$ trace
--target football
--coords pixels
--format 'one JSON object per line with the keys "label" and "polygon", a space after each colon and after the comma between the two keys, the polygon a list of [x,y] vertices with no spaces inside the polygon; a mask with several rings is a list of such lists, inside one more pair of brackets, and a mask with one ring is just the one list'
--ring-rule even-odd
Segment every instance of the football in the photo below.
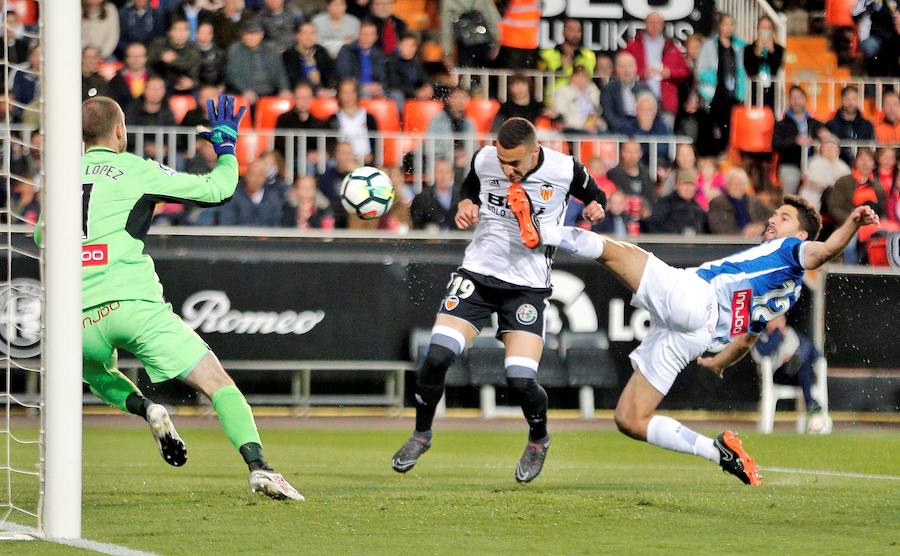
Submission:
{"label": "football", "polygon": [[367,220],[379,218],[391,208],[395,195],[393,185],[390,179],[382,170],[372,167],[364,166],[354,170],[345,177],[341,185],[340,194],[342,204],[348,212]]}

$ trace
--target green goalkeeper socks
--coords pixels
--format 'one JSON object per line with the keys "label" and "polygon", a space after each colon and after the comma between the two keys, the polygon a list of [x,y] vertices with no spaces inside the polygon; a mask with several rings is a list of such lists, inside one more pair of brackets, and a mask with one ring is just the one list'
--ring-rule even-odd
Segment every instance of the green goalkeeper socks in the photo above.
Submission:
{"label": "green goalkeeper socks", "polygon": [[261,444],[260,439],[252,413],[251,409],[244,396],[234,384],[222,388],[214,393],[211,400],[213,407],[217,414],[225,434],[228,439],[235,448],[239,450],[243,446],[249,443]]}

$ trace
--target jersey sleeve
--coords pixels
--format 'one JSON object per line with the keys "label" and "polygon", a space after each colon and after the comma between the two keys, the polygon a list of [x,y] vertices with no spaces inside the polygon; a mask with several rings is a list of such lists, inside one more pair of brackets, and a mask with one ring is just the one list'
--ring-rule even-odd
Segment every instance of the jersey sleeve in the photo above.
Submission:
{"label": "jersey sleeve", "polygon": [[480,190],[481,184],[475,169],[475,162],[476,158],[481,151],[478,151],[473,155],[469,171],[463,183],[462,182],[460,193],[461,199],[468,199],[477,205],[481,205],[480,196]]}
{"label": "jersey sleeve", "polygon": [[574,161],[573,172],[573,178],[569,190],[570,194],[577,199],[581,201],[586,205],[594,201],[601,205],[605,210],[607,202],[606,194],[599,187],[584,165],[577,161]]}
{"label": "jersey sleeve", "polygon": [[780,248],[782,256],[791,267],[798,270],[804,270],[805,268],[803,264],[803,249],[807,242],[803,241],[798,238],[786,238]]}
{"label": "jersey sleeve", "polygon": [[145,181],[143,187],[145,194],[163,200],[178,202],[190,201],[202,206],[215,206],[223,203],[233,196],[238,182],[238,162],[234,155],[224,155],[219,157],[217,165],[208,174],[195,174],[179,173],[152,160],[142,161],[145,166],[141,176]]}

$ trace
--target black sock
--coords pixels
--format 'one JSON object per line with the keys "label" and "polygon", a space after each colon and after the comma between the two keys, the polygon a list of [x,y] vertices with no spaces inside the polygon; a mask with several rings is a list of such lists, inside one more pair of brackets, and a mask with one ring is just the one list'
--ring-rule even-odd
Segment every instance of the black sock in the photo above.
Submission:
{"label": "black sock", "polygon": [[140,416],[146,420],[147,418],[147,410],[152,403],[154,403],[145,398],[140,393],[133,392],[125,399],[125,405],[128,412]]}
{"label": "black sock", "polygon": [[425,360],[417,375],[415,404],[416,410],[416,424],[415,429],[417,433],[426,433],[431,430],[436,408],[443,394],[445,376],[456,355],[452,350],[437,344],[431,344]]}
{"label": "black sock", "polygon": [[266,462],[263,457],[261,444],[253,442],[242,445],[239,449],[239,451],[251,471],[262,469],[263,470],[271,471],[272,469]]}
{"label": "black sock", "polygon": [[546,392],[535,379],[515,378],[508,378],[508,383],[512,390],[514,396],[522,407],[523,414],[530,428],[529,437],[530,441],[538,441],[543,439],[548,435],[547,424],[548,397]]}

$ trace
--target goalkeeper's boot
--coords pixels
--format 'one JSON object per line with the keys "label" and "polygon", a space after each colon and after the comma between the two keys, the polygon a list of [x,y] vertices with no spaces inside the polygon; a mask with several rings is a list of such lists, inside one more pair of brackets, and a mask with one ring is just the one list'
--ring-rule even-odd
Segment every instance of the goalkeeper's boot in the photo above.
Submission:
{"label": "goalkeeper's boot", "polygon": [[538,441],[528,441],[523,454],[516,468],[515,475],[516,482],[527,483],[538,477],[542,470],[551,441],[549,433],[545,438]]}
{"label": "goalkeeper's boot", "polygon": [[249,476],[249,484],[251,492],[264,494],[276,500],[292,500],[301,501],[305,500],[304,496],[297,491],[282,475],[266,465],[252,470]]}
{"label": "goalkeeper's boot", "polygon": [[519,182],[515,182],[510,185],[508,189],[507,203],[518,221],[519,228],[522,242],[527,248],[532,249],[540,245],[541,241],[539,223],[533,209],[531,201],[527,193]]}
{"label": "goalkeeper's boot", "polygon": [[178,434],[165,407],[159,404],[151,404],[146,410],[146,418],[157,444],[160,454],[167,463],[176,467],[183,466],[187,460],[187,450],[185,444]]}
{"label": "goalkeeper's boot", "polygon": [[394,455],[392,459],[392,468],[399,473],[405,473],[414,467],[419,457],[430,449],[431,445],[431,440],[414,434],[406,442]]}
{"label": "goalkeeper's boot", "polygon": [[715,439],[714,444],[720,454],[720,465],[724,471],[736,476],[746,485],[759,486],[763,483],[755,462],[742,448],[742,443],[737,434],[726,430]]}

